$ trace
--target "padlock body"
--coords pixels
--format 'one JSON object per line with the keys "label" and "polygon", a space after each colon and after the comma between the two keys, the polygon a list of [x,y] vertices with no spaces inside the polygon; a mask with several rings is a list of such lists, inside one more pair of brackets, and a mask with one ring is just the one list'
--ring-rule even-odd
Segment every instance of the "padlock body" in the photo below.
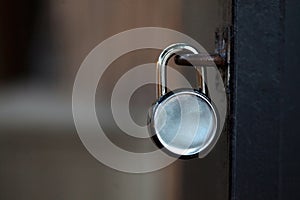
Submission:
{"label": "padlock body", "polygon": [[153,138],[159,147],[163,147],[169,153],[179,157],[193,157],[206,149],[213,140],[216,135],[217,127],[217,118],[215,109],[208,97],[197,90],[189,89],[177,89],[179,90],[172,91],[161,97],[152,107],[152,111],[149,115],[149,125],[150,131],[153,135]]}

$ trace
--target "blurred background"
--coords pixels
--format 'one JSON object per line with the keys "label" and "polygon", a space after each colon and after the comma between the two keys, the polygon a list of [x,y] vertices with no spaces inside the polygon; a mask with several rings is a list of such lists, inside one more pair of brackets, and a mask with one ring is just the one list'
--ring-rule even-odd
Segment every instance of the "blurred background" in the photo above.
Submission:
{"label": "blurred background", "polygon": [[[134,0],[130,1],[120,0],[109,1],[81,0],[14,1],[2,0],[0,7],[0,173],[0,199],[50,199],[107,199],[111,200],[122,199],[164,200],[199,199],[223,200],[229,198],[229,163],[228,134],[225,130],[213,151],[205,159],[180,160],[161,170],[144,174],[127,174],[112,169],[100,163],[90,155],[81,142],[77,134],[72,117],[72,89],[77,70],[84,59],[91,50],[102,41],[115,34],[133,28],[150,26],[161,27],[177,30],[195,39],[210,52],[214,52],[216,28],[231,25],[231,0],[193,0],[189,1],[177,0],[158,1]],[[137,152],[146,151],[153,148],[151,141],[142,141],[126,136],[115,127],[108,109],[109,98],[114,84],[121,75],[136,65],[156,61],[160,51],[156,50],[143,50],[129,53],[116,60],[107,71],[97,94],[97,112],[106,113],[107,117],[102,122],[109,133],[108,137],[116,144],[122,148]],[[131,100],[130,115],[137,124],[144,125],[148,108],[155,99],[155,85],[146,85],[135,92]],[[187,77],[193,77],[193,72],[186,71]]]}

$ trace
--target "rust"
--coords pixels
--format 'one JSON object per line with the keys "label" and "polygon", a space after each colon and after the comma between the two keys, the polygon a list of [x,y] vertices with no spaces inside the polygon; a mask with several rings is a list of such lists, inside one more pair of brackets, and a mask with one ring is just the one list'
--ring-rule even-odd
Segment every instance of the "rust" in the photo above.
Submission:
{"label": "rust", "polygon": [[218,65],[216,66],[221,67],[226,66],[226,62],[224,58],[217,54],[185,54],[181,55],[177,55],[174,59],[176,64],[180,65],[193,66],[213,66]]}

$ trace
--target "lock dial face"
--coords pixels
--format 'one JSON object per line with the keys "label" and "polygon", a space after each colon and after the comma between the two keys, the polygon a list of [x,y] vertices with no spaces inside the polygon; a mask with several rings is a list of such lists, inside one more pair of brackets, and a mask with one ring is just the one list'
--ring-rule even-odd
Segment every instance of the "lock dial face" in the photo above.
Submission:
{"label": "lock dial face", "polygon": [[170,94],[158,101],[158,103],[154,106],[150,125],[156,135],[157,139],[161,144],[164,147],[173,154],[181,156],[192,156],[204,151],[216,135],[217,127],[217,116],[214,108],[207,97],[200,93],[195,91],[188,91],[184,90]]}

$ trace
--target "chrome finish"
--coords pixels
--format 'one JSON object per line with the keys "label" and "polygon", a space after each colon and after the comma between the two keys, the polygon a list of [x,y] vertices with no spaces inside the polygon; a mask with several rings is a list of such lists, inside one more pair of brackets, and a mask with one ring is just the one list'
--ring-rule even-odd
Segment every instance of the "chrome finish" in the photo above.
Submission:
{"label": "chrome finish", "polygon": [[[158,98],[166,94],[167,92],[166,81],[167,83],[167,64],[170,58],[176,53],[184,51],[184,50],[189,51],[195,54],[199,54],[198,50],[191,46],[187,44],[183,43],[178,43],[169,46],[163,50],[158,59],[157,66],[157,80],[158,84],[157,89],[157,98]],[[198,74],[198,87],[202,89],[202,93],[206,94],[205,81],[205,69],[204,67],[194,66],[198,73],[200,73],[201,75]]]}
{"label": "chrome finish", "polygon": [[154,106],[150,124],[151,132],[154,132],[159,144],[161,145],[173,154],[183,156],[192,156],[196,154],[200,157],[204,157],[210,149],[208,147],[215,137],[217,129],[217,116],[214,108],[209,99],[202,94],[194,91],[195,90],[181,90],[176,92]]}
{"label": "chrome finish", "polygon": [[196,156],[203,157],[211,150],[210,146],[217,137],[218,121],[217,115],[215,109],[208,96],[205,85],[205,68],[201,66],[194,66],[197,72],[198,89],[178,89],[167,93],[167,64],[170,58],[175,54],[184,51],[188,51],[195,54],[199,54],[199,52],[192,46],[182,43],[178,43],[170,46],[163,50],[159,57],[157,65],[157,79],[158,83],[157,94],[157,101],[150,110],[149,117],[149,127],[154,140],[159,147],[164,147],[168,153],[175,156],[192,158]]}

